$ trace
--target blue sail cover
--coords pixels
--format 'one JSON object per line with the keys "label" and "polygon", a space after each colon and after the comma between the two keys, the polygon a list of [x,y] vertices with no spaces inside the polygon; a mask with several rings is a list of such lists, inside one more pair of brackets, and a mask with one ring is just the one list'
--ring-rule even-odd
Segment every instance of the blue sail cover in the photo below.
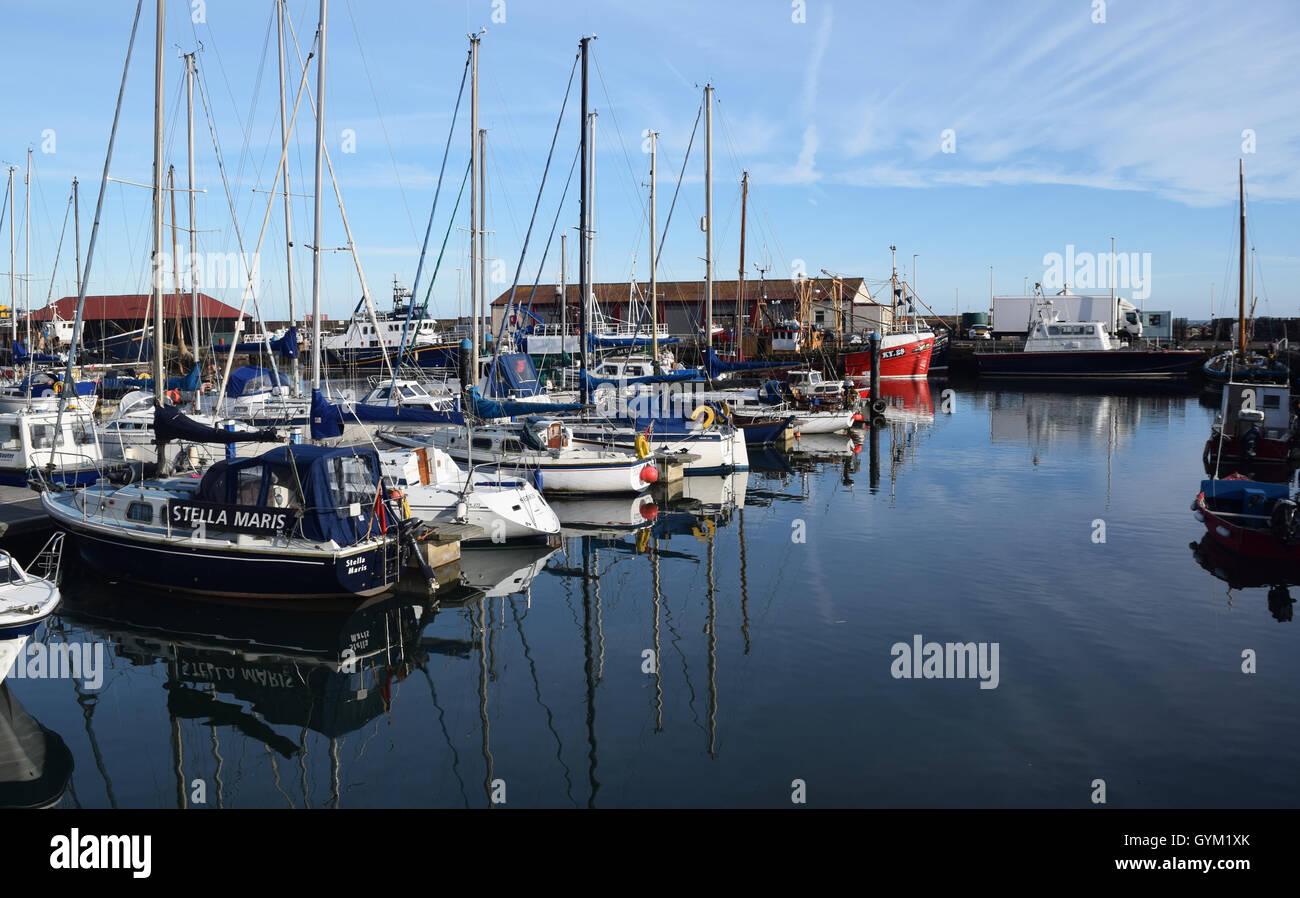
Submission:
{"label": "blue sail cover", "polygon": [[282,337],[273,339],[267,342],[249,342],[233,344],[215,344],[211,348],[214,353],[224,353],[233,350],[237,353],[246,354],[257,354],[269,351],[275,353],[283,359],[299,358],[299,341],[296,327],[291,327]]}
{"label": "blue sail cover", "polygon": [[482,419],[489,419],[539,414],[544,415],[583,410],[584,406],[580,403],[553,403],[487,400],[480,395],[476,386],[469,391],[474,415]]}
{"label": "blue sail cover", "polygon": [[243,366],[232,371],[225,392],[227,397],[232,398],[268,391],[277,385],[283,386],[292,386],[292,380],[287,374],[281,373],[277,374],[271,370],[253,366]]}
{"label": "blue sail cover", "polygon": [[162,407],[154,405],[154,420],[155,436],[165,441],[180,441],[222,444],[228,445],[239,442],[278,442],[279,438],[275,430],[237,431],[206,425],[196,421],[183,414],[176,406]]}
{"label": "blue sail cover", "polygon": [[341,410],[326,399],[318,389],[313,389],[310,413],[310,429],[312,440],[339,437],[343,432],[343,422]]}
{"label": "blue sail cover", "polygon": [[[640,348],[652,346],[654,342],[653,336],[602,335],[592,334],[589,340],[589,349],[604,348]],[[678,337],[660,337],[658,341],[659,345],[670,345],[680,342]]]}
{"label": "blue sail cover", "polygon": [[42,353],[30,354],[21,340],[13,342],[12,357],[14,363],[56,364],[65,361],[64,357],[54,354]]}
{"label": "blue sail cover", "polygon": [[776,362],[760,361],[746,362],[726,361],[719,358],[712,348],[708,348],[705,355],[704,368],[711,377],[717,377],[720,373],[743,371],[773,369],[798,366],[799,362]]}
{"label": "blue sail cover", "polygon": [[[124,392],[132,390],[151,390],[153,386],[152,378],[104,378],[102,382],[105,392]],[[178,390],[186,392],[196,392],[200,385],[200,370],[197,364],[186,375],[166,378],[165,382],[167,390]]]}
{"label": "blue sail cover", "polygon": [[589,390],[604,385],[619,386],[637,384],[672,383],[701,380],[701,368],[690,368],[679,371],[672,371],[659,375],[651,375],[636,377],[610,378],[601,378],[593,376],[588,371],[584,375]]}
{"label": "blue sail cover", "polygon": [[381,532],[374,510],[381,486],[378,452],[369,447],[337,448],[308,445],[277,447],[260,456],[219,461],[210,467],[200,483],[197,498],[201,501],[225,505],[271,505],[271,486],[288,488],[294,496],[292,504],[301,506],[300,533],[307,539],[322,542],[332,540],[345,548]]}
{"label": "blue sail cover", "polygon": [[410,424],[415,423],[464,425],[464,415],[458,410],[443,411],[407,406],[385,405],[376,405],[357,403],[352,406],[351,413],[359,422],[381,424]]}
{"label": "blue sail cover", "polygon": [[[63,382],[62,374],[52,375],[38,372],[22,379],[13,388],[17,393],[30,393],[32,397],[45,398],[57,395],[54,384]],[[76,395],[81,396],[87,396],[94,395],[98,385],[96,381],[76,381]]]}

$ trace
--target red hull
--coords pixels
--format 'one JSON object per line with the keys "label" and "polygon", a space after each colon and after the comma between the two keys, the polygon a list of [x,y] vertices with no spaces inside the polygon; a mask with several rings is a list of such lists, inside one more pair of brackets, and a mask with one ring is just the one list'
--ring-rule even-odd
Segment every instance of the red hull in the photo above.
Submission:
{"label": "red hull", "polygon": [[[924,379],[928,374],[934,339],[931,333],[897,334],[886,336],[882,342],[880,379],[885,380],[904,380]],[[846,353],[843,358],[845,377],[853,381],[861,393],[869,388],[871,373],[871,352],[867,350]]]}
{"label": "red hull", "polygon": [[1247,458],[1242,455],[1238,437],[1210,438],[1206,443],[1203,453],[1203,461],[1207,473],[1214,474],[1216,457],[1218,461],[1218,475],[1223,476],[1236,472],[1254,471],[1256,479],[1265,479],[1271,481],[1289,479],[1292,460],[1292,445],[1288,440],[1258,439],[1253,458]]}
{"label": "red hull", "polygon": [[1300,562],[1300,546],[1287,546],[1277,540],[1269,530],[1242,527],[1225,518],[1219,516],[1206,505],[1204,492],[1197,494],[1193,509],[1197,516],[1205,525],[1210,536],[1220,545],[1239,556],[1250,558],[1292,562]]}

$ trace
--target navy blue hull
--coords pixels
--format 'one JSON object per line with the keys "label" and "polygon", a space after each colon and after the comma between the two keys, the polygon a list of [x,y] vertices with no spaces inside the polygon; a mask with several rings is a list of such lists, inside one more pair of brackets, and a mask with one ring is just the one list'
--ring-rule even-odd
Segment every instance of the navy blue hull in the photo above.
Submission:
{"label": "navy blue hull", "polygon": [[791,416],[780,421],[768,423],[742,424],[738,425],[743,431],[747,446],[758,446],[770,444],[778,440],[791,424],[795,417]]}
{"label": "navy blue hull", "polygon": [[[403,365],[417,365],[422,368],[429,368],[459,370],[459,345],[438,345],[408,349],[402,361]],[[373,368],[377,370],[386,368],[381,350],[355,349],[348,350],[327,350],[327,358],[329,365],[365,369]]]}
{"label": "navy blue hull", "polygon": [[6,626],[0,626],[0,640],[8,640],[26,636],[32,635],[35,631],[45,619],[45,617],[23,623]]}
{"label": "navy blue hull", "polygon": [[217,596],[270,599],[303,599],[374,596],[388,590],[400,576],[400,548],[391,541],[365,550],[320,558],[250,552],[216,547],[150,544],[72,526],[81,558],[93,568],[111,578],[162,589]]}
{"label": "navy blue hull", "polygon": [[1098,350],[1089,351],[976,353],[980,376],[1042,377],[1170,377],[1192,374],[1202,365],[1203,355],[1195,350],[1160,351],[1156,350]]}

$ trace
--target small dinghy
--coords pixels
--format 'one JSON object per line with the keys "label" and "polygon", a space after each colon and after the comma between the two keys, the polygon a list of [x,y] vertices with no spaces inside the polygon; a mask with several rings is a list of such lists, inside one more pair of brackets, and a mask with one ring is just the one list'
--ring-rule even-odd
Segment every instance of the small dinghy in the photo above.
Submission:
{"label": "small dinghy", "polygon": [[60,600],[58,584],[64,533],[56,533],[48,541],[31,566],[32,570],[28,571],[8,552],[0,549],[0,640],[7,640],[28,636],[58,607]]}

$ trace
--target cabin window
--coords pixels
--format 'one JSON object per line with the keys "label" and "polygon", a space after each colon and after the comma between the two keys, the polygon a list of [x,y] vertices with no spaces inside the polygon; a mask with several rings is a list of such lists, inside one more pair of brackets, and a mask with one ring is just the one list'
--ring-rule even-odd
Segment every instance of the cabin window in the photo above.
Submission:
{"label": "cabin window", "polygon": [[400,389],[403,397],[410,398],[419,395],[416,390],[409,386],[402,386]]}
{"label": "cabin window", "polygon": [[23,578],[18,569],[10,562],[6,561],[0,569],[0,583],[12,583],[23,582]]}
{"label": "cabin window", "polygon": [[235,505],[261,505],[262,491],[262,465],[251,465],[235,472]]}
{"label": "cabin window", "polygon": [[1048,330],[1050,336],[1059,336],[1061,333],[1061,328],[1057,326],[1050,326]]}
{"label": "cabin window", "polygon": [[21,447],[21,440],[19,427],[13,424],[0,426],[0,449],[9,450],[19,450]]}
{"label": "cabin window", "polygon": [[1266,394],[1263,398],[1263,407],[1266,409],[1276,409],[1280,408],[1280,396],[1276,394]]}
{"label": "cabin window", "polygon": [[133,502],[128,505],[126,516],[128,520],[140,523],[149,524],[153,523],[153,508],[148,502]]}
{"label": "cabin window", "polygon": [[523,453],[523,447],[519,440],[513,439],[505,439],[502,443],[502,447],[503,451],[511,453]]}
{"label": "cabin window", "polygon": [[52,447],[63,443],[61,434],[57,434],[54,426],[46,424],[31,425],[30,432],[33,449],[43,449]]}
{"label": "cabin window", "polygon": [[359,504],[364,511],[373,506],[378,496],[378,484],[367,458],[355,456],[342,456],[330,460],[331,476],[331,489],[336,509],[340,517],[347,516],[351,504]]}
{"label": "cabin window", "polygon": [[486,437],[475,437],[472,441],[472,449],[491,450],[493,446],[491,439]]}
{"label": "cabin window", "polygon": [[390,396],[390,387],[384,387],[377,391],[376,398],[380,400],[387,400]]}
{"label": "cabin window", "polygon": [[1095,327],[1089,324],[1086,328],[1086,333],[1089,335],[1095,335]]}
{"label": "cabin window", "polygon": [[74,444],[82,446],[87,445],[91,445],[95,443],[95,435],[93,427],[88,423],[80,421],[74,421],[72,424],[72,429]]}

